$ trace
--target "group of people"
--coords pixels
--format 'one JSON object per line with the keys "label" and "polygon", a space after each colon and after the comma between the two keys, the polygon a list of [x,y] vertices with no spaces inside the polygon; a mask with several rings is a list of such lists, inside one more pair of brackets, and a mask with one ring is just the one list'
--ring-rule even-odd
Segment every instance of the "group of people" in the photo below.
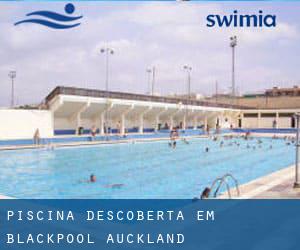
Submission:
{"label": "group of people", "polygon": [[[176,148],[177,142],[176,140],[180,139],[179,138],[179,133],[177,128],[173,128],[170,132],[170,142],[168,143],[169,147]],[[181,140],[184,144],[189,145],[190,143],[186,138],[182,138]]]}
{"label": "group of people", "polygon": [[177,143],[176,141],[179,137],[179,133],[177,129],[178,128],[173,128],[170,132],[170,138],[169,147],[176,148]]}
{"label": "group of people", "polygon": [[[223,137],[219,145],[221,147],[225,146],[225,145],[224,141],[228,140],[230,141],[227,145],[227,146],[231,146],[235,145],[240,148],[241,144],[240,142],[235,140],[233,142],[232,139],[238,138],[236,139],[242,138],[243,140],[250,141],[254,141],[254,143],[247,143],[246,146],[247,149],[252,149],[254,150],[258,148],[264,148],[262,147],[266,144],[263,140],[259,139],[255,139],[255,137],[251,137],[249,132],[246,133],[242,135],[240,135],[232,136],[234,135],[223,136]],[[273,147],[272,141],[278,139],[282,139],[285,141],[285,145],[289,146],[290,145],[294,145],[295,143],[295,137],[291,136],[277,137],[279,136],[276,135],[272,136],[271,144],[268,146],[267,144],[267,146],[270,150],[274,148]],[[220,138],[215,136],[211,138],[214,141],[220,140],[218,139]]]}
{"label": "group of people", "polygon": [[[250,133],[246,133],[243,135],[235,135],[237,136],[231,135],[226,135],[222,137],[217,136],[213,136],[209,137],[212,141],[216,141],[214,142],[220,141],[219,145],[220,149],[226,146],[235,146],[239,147],[242,145],[240,141],[233,139],[238,139],[242,138],[244,140],[254,140],[254,143],[247,143],[246,146],[247,149],[252,149],[254,150],[258,148],[262,148],[265,145],[262,139],[255,139],[254,137],[250,137]],[[295,143],[295,138],[291,136],[286,136],[283,138],[286,142],[285,143],[287,146]],[[207,145],[204,149],[204,152],[209,153],[210,149]],[[268,144],[267,146],[269,150],[273,149],[273,145],[271,141],[271,143],[268,147]],[[271,139],[276,139],[279,138],[275,136]],[[225,144],[226,140],[227,141],[229,142]]]}
{"label": "group of people", "polygon": [[[120,135],[121,136],[126,137],[126,133],[122,133],[122,128],[121,123],[119,120],[116,125],[116,134]],[[94,140],[96,136],[99,131],[95,125],[93,125],[90,129],[91,140]],[[104,122],[103,126],[103,130],[104,134],[111,134],[112,132],[112,131],[111,127],[107,127],[107,126]],[[84,130],[83,126],[78,129],[78,133],[79,135],[83,134]]]}
{"label": "group of people", "polygon": [[[227,146],[232,146],[236,145],[238,147],[242,146],[240,142],[236,140],[232,141],[232,140],[236,138],[237,139],[241,138],[245,140],[253,140],[253,138],[248,135],[250,134],[244,134],[246,135],[238,136],[234,136],[232,135],[228,136],[224,136],[220,142],[221,143],[219,145],[221,149],[224,145],[225,147],[225,142],[223,141],[229,140],[229,144],[228,142]],[[246,147],[248,149],[253,148],[251,149],[256,149],[258,146],[258,148],[262,148],[263,142],[261,139],[257,139],[255,145],[250,146],[249,142],[248,144],[247,142]],[[217,137],[213,137],[212,141],[217,141],[218,139]],[[272,143],[269,147],[269,149],[271,149],[273,148]]]}

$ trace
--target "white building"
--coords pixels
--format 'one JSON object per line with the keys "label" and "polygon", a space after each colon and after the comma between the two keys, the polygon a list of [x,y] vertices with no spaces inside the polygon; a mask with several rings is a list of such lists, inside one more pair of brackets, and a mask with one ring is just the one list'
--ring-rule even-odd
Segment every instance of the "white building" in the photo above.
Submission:
{"label": "white building", "polygon": [[0,109],[0,140],[32,138],[36,130],[39,129],[41,138],[50,138],[54,136],[59,136],[74,135],[78,134],[81,127],[86,133],[90,133],[92,127],[96,128],[98,134],[104,134],[109,132],[116,133],[145,133],[157,131],[164,128],[179,127],[183,129],[204,129],[208,127],[214,130],[217,126],[223,128],[291,128],[295,127],[295,122],[293,116],[295,112],[300,112],[300,109],[280,109],[276,110],[264,109],[251,109],[234,105],[229,105],[213,104],[197,100],[185,100],[174,98],[115,92],[65,87],[57,87],[46,97],[46,101],[47,110],[38,110]]}
{"label": "white building", "polygon": [[88,129],[94,126],[98,128],[100,134],[104,134],[105,127],[109,127],[115,129],[119,126],[122,134],[128,131],[143,133],[146,131],[156,131],[168,124],[168,128],[177,127],[184,129],[195,129],[201,126],[215,128],[218,123],[220,127],[228,126],[227,127],[238,125],[236,123],[240,110],[236,109],[232,109],[229,105],[225,106],[220,105],[214,106],[208,106],[207,103],[199,101],[189,101],[180,99],[163,97],[103,91],[71,88],[63,87],[57,87],[46,99],[48,105],[53,115],[54,127],[54,131],[75,130],[78,132],[78,128],[82,127]]}

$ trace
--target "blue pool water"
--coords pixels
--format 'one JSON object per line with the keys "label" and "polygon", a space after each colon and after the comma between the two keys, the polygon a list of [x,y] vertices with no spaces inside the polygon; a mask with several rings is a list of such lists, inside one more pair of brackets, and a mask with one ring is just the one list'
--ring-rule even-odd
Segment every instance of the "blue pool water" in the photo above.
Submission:
{"label": "blue pool water", "polygon": [[[220,141],[215,141],[208,139],[191,139],[189,146],[179,140],[175,149],[170,148],[167,141],[127,144],[90,146],[86,147],[57,148],[53,150],[42,149],[34,150],[4,151],[0,152],[0,194],[21,198],[192,198],[199,195],[203,188],[211,185],[214,179],[226,173],[231,173],[237,178],[240,184],[247,182],[293,164],[295,149],[293,145],[288,146],[285,141],[280,139],[274,140],[265,138],[260,149],[256,139],[247,141],[240,139],[224,140],[224,147],[220,147]],[[97,183],[84,182],[89,178],[91,172],[97,176]],[[110,184],[125,184],[120,188],[112,188]],[[204,152],[206,147],[210,149],[208,153]],[[234,142],[240,143],[239,148]],[[248,143],[251,148],[246,148]],[[271,150],[269,145],[273,145]]]}

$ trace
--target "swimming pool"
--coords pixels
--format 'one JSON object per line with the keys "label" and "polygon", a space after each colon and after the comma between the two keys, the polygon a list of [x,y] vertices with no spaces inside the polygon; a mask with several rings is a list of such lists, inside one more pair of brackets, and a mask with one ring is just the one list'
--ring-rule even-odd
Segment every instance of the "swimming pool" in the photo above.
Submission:
{"label": "swimming pool", "polygon": [[[231,173],[237,178],[240,184],[247,182],[293,164],[294,160],[294,145],[289,145],[282,139],[273,140],[269,138],[262,138],[262,143],[260,149],[256,139],[248,140],[240,139],[224,140],[224,146],[220,148],[220,140],[216,141],[202,138],[190,140],[190,145],[179,140],[175,149],[169,147],[167,141],[92,146],[49,149],[6,151],[0,151],[0,193],[18,198],[192,198],[199,195],[203,188],[211,185],[214,179],[226,173]],[[85,182],[93,172],[97,178],[97,183],[89,183]],[[111,184],[125,184],[119,188],[112,188]],[[209,153],[205,152],[205,147],[209,147]]]}

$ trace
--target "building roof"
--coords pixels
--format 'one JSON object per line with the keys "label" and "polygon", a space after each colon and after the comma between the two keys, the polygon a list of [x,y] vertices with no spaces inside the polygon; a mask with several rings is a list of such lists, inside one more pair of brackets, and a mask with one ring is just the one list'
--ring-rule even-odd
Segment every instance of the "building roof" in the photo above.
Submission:
{"label": "building roof", "polygon": [[250,107],[248,107],[237,105],[217,103],[213,103],[204,101],[196,100],[190,100],[179,98],[167,97],[147,95],[130,93],[120,92],[105,91],[101,90],[89,89],[70,87],[58,86],[45,98],[46,104],[50,102],[55,96],[60,95],[67,95],[80,96],[91,97],[123,99],[128,100],[147,101],[151,102],[170,103],[177,104],[181,103],[185,105],[188,104],[190,105],[201,106],[217,107],[226,108],[246,109]]}

